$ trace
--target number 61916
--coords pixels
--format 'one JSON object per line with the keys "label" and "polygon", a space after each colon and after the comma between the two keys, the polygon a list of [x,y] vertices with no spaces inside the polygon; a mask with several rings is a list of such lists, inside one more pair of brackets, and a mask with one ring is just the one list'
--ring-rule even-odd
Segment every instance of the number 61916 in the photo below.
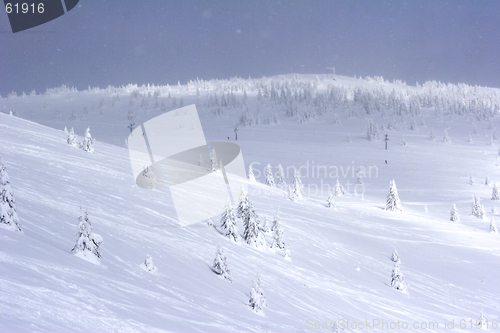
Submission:
{"label": "number 61916", "polygon": [[[11,3],[7,3],[6,6],[6,10],[7,14],[9,14],[13,12],[17,14],[20,13],[26,13],[30,12],[30,6],[31,8],[31,13],[35,14],[36,13],[42,14],[44,11],[44,5],[43,3],[39,3],[37,7],[33,2],[31,5],[27,3],[23,3],[20,5],[16,2],[13,6]],[[36,6],[36,10],[35,12],[35,8]]]}

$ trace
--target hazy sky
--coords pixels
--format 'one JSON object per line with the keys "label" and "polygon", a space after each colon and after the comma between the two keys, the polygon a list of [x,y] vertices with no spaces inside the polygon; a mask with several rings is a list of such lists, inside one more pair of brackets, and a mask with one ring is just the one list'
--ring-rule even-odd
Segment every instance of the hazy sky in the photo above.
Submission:
{"label": "hazy sky", "polygon": [[91,86],[121,85],[131,83],[173,84],[197,78],[259,77],[293,72],[326,73],[326,67],[335,66],[338,74],[399,78],[412,84],[430,79],[500,87],[500,1],[367,1],[292,1],[248,0],[244,1],[134,0],[80,0],[79,6],[56,20],[26,31],[12,34],[5,11],[0,11],[0,92],[4,97],[9,91],[44,92],[46,88],[64,84],[82,89]]}

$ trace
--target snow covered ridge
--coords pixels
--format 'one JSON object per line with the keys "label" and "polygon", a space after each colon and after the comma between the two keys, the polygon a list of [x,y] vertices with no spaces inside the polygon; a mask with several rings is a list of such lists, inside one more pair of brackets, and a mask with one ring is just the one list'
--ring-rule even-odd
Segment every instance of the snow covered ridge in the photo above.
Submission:
{"label": "snow covered ridge", "polygon": [[[466,332],[477,319],[492,331],[499,318],[500,239],[497,231],[499,169],[495,89],[477,88],[475,101],[467,100],[463,115],[452,106],[454,86],[442,86],[444,105],[427,107],[411,95],[424,89],[374,80],[369,81],[343,77],[292,76],[263,79],[261,88],[242,89],[248,80],[238,80],[207,89],[173,86],[167,94],[133,91],[121,94],[104,91],[59,93],[0,99],[0,150],[9,178],[10,194],[22,233],[0,228],[0,331],[66,331],[273,332],[308,331],[311,323],[349,323],[374,322],[439,323],[426,329],[441,333],[449,322]],[[159,115],[189,104],[197,104],[206,141],[238,143],[245,157],[248,191],[239,191],[234,203],[226,200],[220,208],[222,215],[184,229],[179,227],[173,201],[167,192],[136,187],[124,141],[137,126]],[[346,190],[346,180],[358,184],[358,166],[372,167],[372,177],[359,177],[365,188],[361,196]],[[316,166],[338,166],[338,178],[325,173]],[[403,104],[377,97],[393,91]],[[200,199],[187,192],[193,211]],[[346,99],[335,105],[337,91],[344,91]],[[86,136],[94,153],[81,149]],[[216,170],[210,158],[203,158],[203,165]],[[325,190],[314,193],[314,187],[323,180]],[[385,150],[385,133],[390,140]],[[388,331],[379,325],[374,331]]]}

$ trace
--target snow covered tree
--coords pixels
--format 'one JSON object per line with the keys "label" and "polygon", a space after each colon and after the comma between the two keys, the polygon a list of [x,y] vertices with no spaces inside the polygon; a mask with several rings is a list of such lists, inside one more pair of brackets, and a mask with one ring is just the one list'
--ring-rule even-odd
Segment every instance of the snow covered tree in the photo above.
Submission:
{"label": "snow covered tree", "polygon": [[85,133],[84,141],[82,142],[81,147],[84,151],[86,151],[90,153],[94,153],[93,142],[93,140],[90,133],[90,128],[87,128],[87,129]]}
{"label": "snow covered tree", "polygon": [[391,260],[396,263],[400,262],[400,258],[398,253],[396,249],[394,247],[394,250],[391,256]]}
{"label": "snow covered tree", "polygon": [[237,210],[237,216],[242,220],[244,228],[243,238],[247,244],[252,245],[258,247],[265,245],[265,238],[262,232],[261,233],[262,229],[260,225],[260,221],[250,201],[249,201],[247,193],[242,189]]}
{"label": "snow covered tree", "polygon": [[433,131],[432,128],[429,136],[429,140],[435,140],[435,136]]}
{"label": "snow covered tree", "polygon": [[71,146],[75,146],[77,145],[76,141],[76,137],[74,133],[74,129],[72,127],[68,134],[67,143]]}
{"label": "snow covered tree", "polygon": [[99,247],[103,240],[101,236],[92,232],[92,225],[87,211],[83,212],[81,208],[81,213],[78,219],[79,223],[77,233],[78,238],[76,244],[71,251],[77,254],[81,253],[85,257],[90,254],[91,254],[98,258],[101,258],[101,255]]}
{"label": "snow covered tree", "polygon": [[293,184],[289,189],[288,199],[295,201],[302,199],[302,193],[300,177],[298,171],[295,171],[294,179]]}
{"label": "snow covered tree", "polygon": [[212,171],[217,172],[219,169],[219,165],[216,154],[215,148],[213,148],[212,151],[211,157],[211,161]]}
{"label": "snow covered tree", "polygon": [[367,134],[367,138],[371,141],[380,140],[379,130],[377,125],[372,121],[374,120],[369,119],[368,122]]}
{"label": "snow covered tree", "polygon": [[279,208],[276,212],[275,217],[274,215],[273,221],[271,226],[270,231],[274,232],[275,229],[280,223]]}
{"label": "snow covered tree", "polygon": [[253,182],[257,182],[256,181],[253,171],[252,165],[250,165],[249,168],[248,175],[248,179]]}
{"label": "snow covered tree", "polygon": [[491,217],[490,225],[489,230],[490,233],[494,233],[497,234],[498,232],[496,225],[496,224],[493,217]]}
{"label": "snow covered tree", "polygon": [[333,197],[333,196],[334,195],[330,194],[327,200],[326,207],[329,208],[335,209],[335,203]]}
{"label": "snow covered tree", "polygon": [[253,281],[253,286],[250,293],[249,304],[249,305],[255,312],[259,313],[263,311],[263,308],[267,306],[267,301],[262,290],[259,276],[257,276],[257,279]]}
{"label": "snow covered tree", "polygon": [[476,328],[481,329],[488,329],[488,321],[485,317],[483,313],[483,310],[481,310],[480,317],[477,319],[476,324]]}
{"label": "snow covered tree", "polygon": [[473,143],[473,140],[470,132],[469,131],[469,136],[467,140],[465,140],[469,143]]}
{"label": "snow covered tree", "polygon": [[158,269],[157,268],[154,264],[152,257],[148,254],[147,253],[145,260],[141,265],[140,267],[146,271],[152,273],[157,273]]}
{"label": "snow covered tree", "polygon": [[454,203],[450,213],[450,221],[459,223],[460,221],[459,212],[458,214],[458,209],[457,209],[455,204]]}
{"label": "snow covered tree", "polygon": [[68,131],[66,125],[64,128],[64,133],[67,134],[68,134]]}
{"label": "snow covered tree", "polygon": [[6,167],[3,161],[3,156],[0,156],[0,226],[7,229],[14,231],[22,231],[17,213],[14,195],[13,191],[10,184],[10,180],[6,170]]}
{"label": "snow covered tree", "polygon": [[336,184],[334,188],[334,195],[337,196],[343,196],[344,192],[344,191],[337,178]]}
{"label": "snow covered tree", "polygon": [[269,163],[265,168],[264,170],[265,176],[265,184],[271,187],[275,188],[275,184],[272,169]]}
{"label": "snow covered tree", "polygon": [[226,279],[232,283],[232,279],[230,275],[230,271],[227,265],[227,259],[221,247],[217,247],[216,255],[215,259],[214,259],[212,267],[212,271],[225,279]]}
{"label": "snow covered tree", "polygon": [[286,187],[287,185],[285,176],[283,168],[281,164],[280,163],[277,167],[276,178],[276,185],[280,186],[282,188]]}
{"label": "snow covered tree", "polygon": [[474,183],[472,175],[471,174],[468,182],[469,185],[474,185]]}
{"label": "snow covered tree", "polygon": [[231,202],[228,197],[221,218],[221,227],[223,235],[228,238],[235,242],[238,242],[239,236],[238,229],[236,223],[236,218],[234,214]]}
{"label": "snow covered tree", "polygon": [[198,161],[198,166],[202,167],[206,167],[205,166],[202,154],[200,154]]}
{"label": "snow covered tree", "polygon": [[396,261],[392,271],[391,281],[391,285],[394,289],[398,290],[403,291],[403,292],[407,290],[407,287],[404,279],[404,275],[401,273],[400,268],[400,261]]}
{"label": "snow covered tree", "polygon": [[402,206],[399,198],[398,193],[395,182],[393,179],[390,184],[389,193],[387,197],[387,201],[386,210],[393,211],[402,211]]}
{"label": "snow covered tree", "polygon": [[498,212],[495,206],[493,206],[491,212],[492,215],[498,215]]}
{"label": "snow covered tree", "polygon": [[488,186],[490,185],[490,182],[488,176],[486,176],[484,184]]}
{"label": "snow covered tree", "polygon": [[500,196],[498,192],[498,190],[496,186],[496,183],[494,183],[492,191],[492,195],[491,200],[500,200]]}
{"label": "snow covered tree", "polygon": [[448,143],[452,142],[451,141],[449,138],[449,136],[447,131],[445,128],[444,133],[443,142]]}
{"label": "snow covered tree", "polygon": [[483,218],[485,213],[484,210],[484,206],[480,203],[480,199],[478,196],[474,196],[473,198],[472,209],[472,213],[470,213],[480,219],[482,219]]}
{"label": "snow covered tree", "polygon": [[284,234],[283,230],[281,226],[279,216],[277,220],[276,217],[273,224],[273,229],[274,233],[272,246],[270,247],[282,253],[284,257],[289,257],[290,253],[288,247],[285,242],[284,238]]}

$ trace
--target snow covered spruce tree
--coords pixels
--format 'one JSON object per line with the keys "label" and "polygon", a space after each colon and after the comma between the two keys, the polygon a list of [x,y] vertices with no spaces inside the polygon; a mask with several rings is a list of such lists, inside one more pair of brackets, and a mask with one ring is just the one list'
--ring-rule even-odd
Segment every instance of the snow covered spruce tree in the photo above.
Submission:
{"label": "snow covered spruce tree", "polygon": [[260,225],[260,221],[258,216],[255,211],[253,206],[248,198],[248,194],[242,189],[240,196],[239,203],[237,209],[237,216],[242,220],[244,228],[243,238],[247,244],[257,247],[265,246],[266,242]]}
{"label": "snow covered spruce tree", "polygon": [[468,183],[470,185],[474,185],[474,183],[472,175],[470,175]]}
{"label": "snow covered spruce tree", "polygon": [[294,201],[296,201],[302,199],[302,184],[300,180],[300,176],[298,172],[299,171],[295,171],[294,179],[293,183],[291,187],[289,187],[288,199]]}
{"label": "snow covered spruce tree", "polygon": [[253,171],[252,165],[250,165],[249,168],[248,175],[248,179],[253,182],[257,182],[256,181]]}
{"label": "snow covered spruce tree", "polygon": [[94,153],[93,140],[90,133],[90,128],[87,128],[87,129],[85,133],[84,141],[82,142],[81,147],[84,151],[86,151],[90,153]]}
{"label": "snow covered spruce tree", "polygon": [[283,168],[281,164],[280,163],[277,167],[276,178],[276,186],[277,184],[280,188],[284,188],[287,187],[286,179],[285,176]]}
{"label": "snow covered spruce tree", "polygon": [[445,143],[450,143],[451,141],[448,134],[447,130],[445,128],[444,132],[443,141]]}
{"label": "snow covered spruce tree", "polygon": [[480,199],[478,196],[474,196],[473,199],[472,208],[472,212],[470,213],[480,219],[481,219],[484,217],[484,213],[485,214],[483,205],[480,203]]}
{"label": "snow covered spruce tree", "polygon": [[327,200],[326,207],[329,208],[335,209],[335,203],[333,197],[333,196],[334,195],[330,194]]}
{"label": "snow covered spruce tree", "polygon": [[213,262],[212,269],[212,271],[225,279],[226,279],[232,283],[232,279],[230,275],[230,271],[227,265],[227,259],[221,247],[219,246],[218,245],[216,252],[216,256]]}
{"label": "snow covered spruce tree", "polygon": [[81,213],[78,219],[79,223],[77,233],[78,238],[75,245],[71,251],[78,255],[88,259],[89,256],[97,258],[101,258],[101,255],[99,247],[103,240],[101,236],[92,232],[92,224],[87,211],[83,212],[83,210],[81,207]]}
{"label": "snow covered spruce tree", "polygon": [[403,292],[407,290],[407,287],[404,279],[404,275],[401,273],[400,268],[400,260],[396,261],[392,271],[391,281],[391,285],[394,289],[398,290],[403,291]]}
{"label": "snow covered spruce tree", "polygon": [[264,170],[265,176],[265,184],[271,187],[275,188],[274,176],[273,175],[272,168],[269,163],[265,168]]}
{"label": "snow covered spruce tree", "polygon": [[273,233],[274,231],[273,242],[271,248],[280,253],[285,257],[289,257],[290,256],[290,252],[284,238],[284,233],[280,223],[280,219],[278,215],[276,219],[276,216],[273,222]]}
{"label": "snow covered spruce tree", "polygon": [[489,228],[489,232],[492,233],[497,234],[498,232],[498,228],[497,230],[496,224],[493,217],[491,217],[490,225]]}
{"label": "snow covered spruce tree", "polygon": [[230,199],[228,198],[221,217],[221,227],[223,235],[228,238],[235,242],[238,242],[239,236],[238,229],[236,223],[236,219]]}
{"label": "snow covered spruce tree", "polygon": [[399,198],[398,193],[395,182],[393,179],[390,184],[389,193],[387,197],[387,199],[386,210],[393,211],[402,211],[402,206]]}
{"label": "snow covered spruce tree", "polygon": [[336,184],[334,188],[334,195],[337,196],[343,196],[344,192],[344,191],[337,178]]}
{"label": "snow covered spruce tree", "polygon": [[395,247],[394,250],[391,256],[391,261],[396,262],[394,263],[399,262],[400,262],[400,258],[398,253]]}
{"label": "snow covered spruce tree", "polygon": [[217,172],[219,169],[219,165],[216,154],[215,148],[212,149],[211,159],[211,163],[212,171]]}
{"label": "snow covered spruce tree", "polygon": [[498,190],[496,186],[496,183],[494,183],[492,191],[492,195],[491,200],[500,200],[500,196],[498,192]]}
{"label": "snow covered spruce tree", "polygon": [[147,253],[145,260],[140,266],[140,267],[146,271],[151,273],[156,274],[158,270],[156,266],[154,265],[153,258],[148,254]]}
{"label": "snow covered spruce tree", "polygon": [[484,182],[485,185],[489,186],[490,184],[489,178],[487,174]]}
{"label": "snow covered spruce tree", "polygon": [[458,209],[457,209],[455,204],[454,203],[450,213],[450,221],[459,223],[460,221],[459,212],[458,214]]}
{"label": "snow covered spruce tree", "polygon": [[0,226],[7,229],[14,231],[22,231],[17,213],[14,195],[14,193],[10,185],[10,180],[6,170],[6,167],[3,161],[3,156],[0,156]]}
{"label": "snow covered spruce tree", "polygon": [[70,131],[69,130],[67,141],[68,145],[73,146],[77,146],[76,137],[74,133],[74,129],[72,127]]}
{"label": "snow covered spruce tree", "polygon": [[249,301],[249,305],[252,309],[254,311],[257,313],[263,312],[263,308],[267,306],[267,301],[264,295],[264,293],[261,286],[260,280],[260,276],[258,274],[257,279],[253,281],[253,286],[250,293]]}

